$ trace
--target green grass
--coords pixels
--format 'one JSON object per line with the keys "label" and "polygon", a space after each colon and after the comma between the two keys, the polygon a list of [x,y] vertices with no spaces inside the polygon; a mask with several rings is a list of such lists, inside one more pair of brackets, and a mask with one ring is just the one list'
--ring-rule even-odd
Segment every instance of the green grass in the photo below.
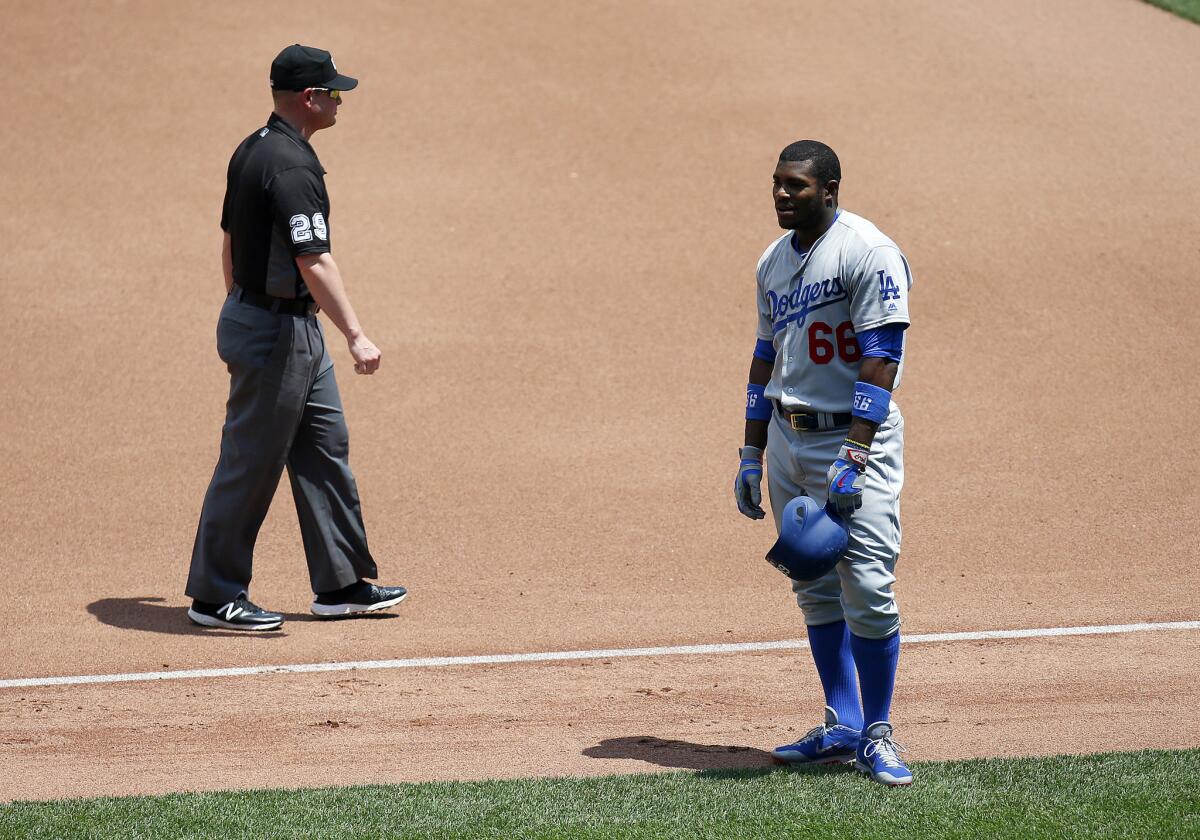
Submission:
{"label": "green grass", "polygon": [[1150,4],[1170,11],[1186,19],[1200,23],[1200,0],[1145,0]]}
{"label": "green grass", "polygon": [[0,838],[571,838],[805,838],[903,839],[910,838],[1200,838],[1200,750],[1175,752],[1159,751],[1034,759],[1001,759],[913,764],[918,781],[909,789],[885,789],[850,771],[757,770],[441,784],[421,784],[290,791],[264,791],[22,803],[0,806]]}

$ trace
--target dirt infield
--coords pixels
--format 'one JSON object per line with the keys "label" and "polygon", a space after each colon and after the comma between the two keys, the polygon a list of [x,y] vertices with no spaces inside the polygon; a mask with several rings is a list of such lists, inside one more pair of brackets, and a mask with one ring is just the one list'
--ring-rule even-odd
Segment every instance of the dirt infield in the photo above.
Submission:
{"label": "dirt infield", "polygon": [[[798,638],[803,632],[784,579],[761,560],[771,528],[739,517],[730,495],[753,330],[753,264],[776,231],[767,188],[778,148],[802,135],[829,141],[843,161],[842,205],[875,221],[906,250],[916,274],[908,364],[898,399],[906,415],[905,551],[897,574],[906,633],[1198,619],[1200,462],[1187,438],[1200,404],[1184,355],[1200,324],[1189,290],[1199,262],[1200,28],[1133,0],[871,3],[350,3],[332,15],[315,5],[281,21],[277,6],[218,2],[163,12],[159,3],[29,5],[5,11],[15,105],[3,129],[5,380],[9,396],[0,406],[0,569],[5,579],[0,678]],[[821,705],[807,653],[657,660],[0,690],[0,799],[232,787],[617,771],[688,765],[691,753],[752,764],[785,733],[810,726]],[[385,582],[404,582],[414,594],[395,616],[334,624],[303,620],[310,595],[286,481],[259,540],[252,597],[291,616],[282,633],[250,637],[191,628],[182,591],[200,502],[215,461],[227,381],[212,338],[221,297],[218,216],[229,152],[269,114],[266,73],[272,55],[295,40],[326,47],[362,84],[315,146],[329,172],[335,251],[367,331],[385,352],[380,376],[353,377],[343,343],[334,344],[368,531]],[[1197,745],[1194,631],[1123,638],[932,645],[905,652],[895,710],[898,735],[921,758]],[[233,776],[205,757],[246,742],[278,768]]]}

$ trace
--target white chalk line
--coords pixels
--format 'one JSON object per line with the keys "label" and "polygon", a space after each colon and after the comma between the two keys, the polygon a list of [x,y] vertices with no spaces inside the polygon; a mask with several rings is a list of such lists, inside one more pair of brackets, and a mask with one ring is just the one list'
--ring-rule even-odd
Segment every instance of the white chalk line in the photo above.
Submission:
{"label": "white chalk line", "polygon": [[[274,674],[297,674],[364,670],[418,668],[589,660],[660,656],[680,656],[806,649],[809,643],[803,640],[776,641],[597,650],[559,651],[471,656],[458,656],[240,667],[115,674],[8,679],[0,680],[0,689],[235,677]],[[1018,639],[1189,630],[1200,630],[1200,620],[1116,625],[1065,627],[901,635],[902,644]]]}

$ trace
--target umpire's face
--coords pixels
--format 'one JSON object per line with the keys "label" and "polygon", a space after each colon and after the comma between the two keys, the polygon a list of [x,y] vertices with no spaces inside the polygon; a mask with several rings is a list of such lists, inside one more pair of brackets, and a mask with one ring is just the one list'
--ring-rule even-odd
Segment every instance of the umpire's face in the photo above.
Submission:
{"label": "umpire's face", "polygon": [[813,161],[780,161],[774,171],[772,193],[778,221],[781,228],[789,230],[804,230],[816,227],[824,220],[830,208],[836,206],[838,182],[832,181],[821,185],[813,172]]}
{"label": "umpire's face", "polygon": [[337,112],[341,103],[342,92],[318,88],[310,88],[303,91],[305,101],[314,131],[330,127],[336,123]]}

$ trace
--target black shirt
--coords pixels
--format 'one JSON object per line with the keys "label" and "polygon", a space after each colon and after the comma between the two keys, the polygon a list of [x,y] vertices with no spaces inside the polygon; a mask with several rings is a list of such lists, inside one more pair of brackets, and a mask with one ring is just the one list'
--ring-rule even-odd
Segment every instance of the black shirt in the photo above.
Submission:
{"label": "black shirt", "polygon": [[266,125],[241,142],[230,161],[220,227],[231,235],[234,282],[246,289],[275,297],[312,299],[295,262],[297,256],[329,252],[329,201],[323,178],[325,172],[310,144],[285,120],[273,112]]}

